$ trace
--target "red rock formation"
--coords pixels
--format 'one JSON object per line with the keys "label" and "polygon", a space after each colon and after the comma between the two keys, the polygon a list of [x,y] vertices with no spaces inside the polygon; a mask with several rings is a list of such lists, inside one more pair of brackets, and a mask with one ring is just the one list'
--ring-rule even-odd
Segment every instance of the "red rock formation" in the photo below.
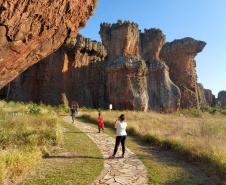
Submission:
{"label": "red rock formation", "polygon": [[226,109],[226,91],[220,91],[218,94],[218,99],[221,103],[221,107],[225,109]]}
{"label": "red rock formation", "polygon": [[78,102],[80,106],[93,107],[104,107],[107,101],[106,92],[106,80],[104,69],[105,64],[104,60],[107,54],[106,49],[98,42],[94,42],[79,35],[68,44],[61,47],[51,55],[31,67],[21,74],[13,81],[12,80],[10,98],[15,101],[22,101],[26,102],[31,101],[38,103],[41,101],[44,103],[55,105],[62,104],[66,101],[70,103],[74,101]]}
{"label": "red rock formation", "polygon": [[148,84],[149,106],[149,109],[152,110],[159,112],[159,111],[170,112],[177,110],[180,108],[180,102],[181,94],[179,88],[170,80],[169,75],[169,71],[168,67],[164,62],[160,60],[155,59],[147,62],[148,68],[148,74],[147,78]]}
{"label": "red rock formation", "polygon": [[145,77],[146,76],[147,68],[145,62],[134,57],[119,56],[114,60],[109,62],[106,69],[107,79],[107,92],[110,104],[113,104],[113,109],[123,110],[127,109],[130,110],[141,110],[146,111],[148,108],[148,102],[147,81]]}
{"label": "red rock formation", "polygon": [[194,107],[198,107],[199,106],[197,89],[197,77],[195,68],[196,66],[196,62],[194,59],[197,54],[198,53],[202,51],[206,44],[205,42],[195,40],[191,38],[185,38],[180,40],[176,40],[170,43],[166,43],[163,47],[160,53],[160,56],[161,60],[165,61],[166,63],[169,67],[169,71],[171,80],[180,88],[182,97],[181,98],[181,107],[183,108]]}
{"label": "red rock formation", "polygon": [[12,1],[2,0],[0,2],[0,75],[0,89],[19,74],[35,63],[39,61],[50,54],[58,48],[64,43],[69,41],[77,35],[79,29],[85,26],[86,22],[93,13],[96,0],[88,0],[84,1],[80,0],[32,0],[34,1],[26,0],[16,0]]}
{"label": "red rock formation", "polygon": [[160,29],[149,29],[148,31],[146,28],[144,33],[141,33],[138,29],[138,25],[132,22],[126,21],[123,24],[121,20],[118,20],[118,23],[114,24],[102,23],[100,26],[100,34],[103,44],[106,48],[108,52],[108,60],[112,60],[120,56],[131,56],[140,57],[146,60],[151,60],[157,58],[159,58],[159,54],[162,47],[165,43],[165,36]]}
{"label": "red rock formation", "polygon": [[[100,34],[103,40],[103,44],[94,42],[79,35],[69,43],[63,46],[40,63],[33,66],[33,69],[26,71],[24,75],[20,75],[16,88],[19,92],[17,96],[14,90],[11,94],[15,101],[18,96],[24,95],[17,100],[23,99],[27,101],[32,100],[36,102],[41,101],[55,105],[67,102],[77,101],[82,106],[99,108],[111,102],[114,109],[151,110],[169,112],[176,110],[183,104],[183,108],[191,107],[195,106],[200,107],[201,96],[199,97],[198,91],[194,57],[203,49],[206,43],[189,38],[175,41],[171,43],[167,43],[161,48],[165,41],[165,37],[160,30],[153,29],[147,30],[143,33],[139,32],[137,24],[118,21],[119,23],[111,25],[106,23],[101,24]],[[22,91],[30,84],[28,93]],[[107,51],[110,62],[106,62]],[[34,88],[38,89],[38,92],[32,93]],[[142,57],[146,59],[146,63],[140,58]],[[29,79],[29,75],[37,76]],[[166,64],[158,58],[162,58],[167,64]],[[167,66],[169,64],[169,72]],[[180,103],[180,96],[182,99]],[[33,88],[32,84],[35,84]]]}
{"label": "red rock formation", "polygon": [[197,87],[198,99],[199,104],[198,105],[199,108],[204,107],[207,105],[206,102],[206,97],[204,91],[203,85],[201,83],[197,83]]}
{"label": "red rock formation", "polygon": [[165,43],[165,36],[160,29],[157,29],[153,28],[148,30],[146,29],[145,28],[144,33],[140,33],[139,52],[141,57],[146,60],[158,59],[159,58],[159,54],[162,48]]}
{"label": "red rock formation", "polygon": [[206,104],[207,106],[211,106],[212,104],[212,91],[208,89],[204,89],[205,98],[206,100]]}
{"label": "red rock formation", "polygon": [[126,21],[123,24],[121,20],[118,20],[118,23],[112,25],[107,23],[104,23],[100,25],[100,34],[102,41],[103,44],[107,50],[108,56],[108,60],[112,60],[119,56],[124,56],[122,55],[129,56],[131,55],[137,57],[139,56],[139,34],[138,25],[132,22]]}

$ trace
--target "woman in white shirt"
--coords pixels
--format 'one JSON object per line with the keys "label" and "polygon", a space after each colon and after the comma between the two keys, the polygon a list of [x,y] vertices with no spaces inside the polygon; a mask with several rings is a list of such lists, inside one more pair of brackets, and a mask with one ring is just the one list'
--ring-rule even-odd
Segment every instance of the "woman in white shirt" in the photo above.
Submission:
{"label": "woman in white shirt", "polygon": [[126,130],[127,124],[128,123],[124,122],[125,118],[124,114],[120,114],[122,115],[117,119],[119,120],[116,120],[114,127],[114,128],[118,129],[116,131],[116,136],[117,134],[116,140],[115,147],[113,155],[108,158],[110,159],[114,159],[117,152],[118,148],[121,142],[122,148],[122,158],[124,158],[125,148],[125,144],[127,135]]}

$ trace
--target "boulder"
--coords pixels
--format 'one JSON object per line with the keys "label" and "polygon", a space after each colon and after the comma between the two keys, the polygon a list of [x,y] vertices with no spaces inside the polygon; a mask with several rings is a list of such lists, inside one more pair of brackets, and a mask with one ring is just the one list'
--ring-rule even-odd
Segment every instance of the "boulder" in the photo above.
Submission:
{"label": "boulder", "polygon": [[149,101],[149,109],[152,110],[159,112],[161,111],[166,112],[170,112],[178,110],[180,107],[180,102],[181,94],[179,88],[170,80],[169,75],[169,70],[167,65],[162,61],[158,59],[157,59],[152,60],[147,62],[148,70],[147,76]]}
{"label": "boulder", "polygon": [[85,0],[87,1],[79,0],[76,1],[72,0],[32,0],[34,1],[26,0],[13,0],[15,1],[2,0],[0,3],[0,77],[0,89],[29,67],[46,57],[60,47],[64,43],[70,42],[71,38],[75,38],[79,30],[84,27],[87,21],[92,14],[96,5],[97,0]]}
{"label": "boulder", "polygon": [[206,44],[205,42],[192,39],[193,38],[183,38],[185,39],[175,40],[172,42],[167,42],[163,47],[161,50],[160,55],[160,59],[164,61],[168,65],[169,69],[169,72],[171,80],[178,86],[181,91],[181,108],[185,108],[194,107],[198,108],[199,106],[197,88],[197,76],[195,68],[196,66],[196,62],[194,59],[197,54],[202,51]]}

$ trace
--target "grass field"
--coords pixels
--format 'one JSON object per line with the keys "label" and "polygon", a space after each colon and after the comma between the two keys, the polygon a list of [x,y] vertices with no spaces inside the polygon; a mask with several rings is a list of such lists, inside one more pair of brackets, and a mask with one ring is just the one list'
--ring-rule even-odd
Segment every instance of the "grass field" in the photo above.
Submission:
{"label": "grass field", "polygon": [[[113,127],[114,122],[121,113],[125,114],[128,125],[127,131],[130,135],[134,135],[146,142],[160,146],[163,148],[171,148],[180,156],[188,161],[198,161],[207,166],[210,170],[214,171],[224,179],[226,176],[226,116],[222,114],[217,114],[213,115],[208,113],[198,113],[193,110],[187,110],[182,112],[178,112],[171,114],[162,114],[151,112],[121,111],[103,111],[101,112],[104,119],[105,124]],[[85,118],[90,120],[96,122],[98,111],[90,111],[84,114]]]}
{"label": "grass field", "polygon": [[29,179],[22,183],[23,184],[70,184],[91,184],[100,174],[103,169],[103,159],[101,153],[99,149],[96,145],[86,134],[82,132],[70,123],[65,122],[60,119],[60,122],[63,129],[63,141],[61,146],[53,149],[50,153],[50,157],[42,160],[42,162],[39,166],[39,168]]}
{"label": "grass field", "polygon": [[[64,122],[56,115],[61,113],[70,112],[68,108],[62,105],[56,107],[46,106],[41,103],[39,106],[33,103],[26,104],[22,103],[0,101],[0,184],[23,182],[25,184],[46,184],[69,183],[84,184],[91,183],[100,173],[103,168],[103,161],[99,150],[93,142],[84,134],[70,124]],[[146,166],[149,174],[149,181],[155,184],[206,184],[203,180],[197,177],[196,172],[185,165],[167,155],[158,153],[158,149],[142,144],[144,143],[153,144],[161,148],[172,149],[186,161],[198,161],[207,166],[209,170],[225,178],[226,166],[226,116],[218,112],[211,114],[194,109],[168,114],[161,114],[153,112],[117,111],[101,111],[104,118],[104,123],[112,128],[115,120],[122,113],[126,114],[126,119],[128,126],[127,132],[134,137],[128,138],[127,146],[135,151]],[[90,110],[84,114],[85,118],[90,120],[96,124],[98,111],[94,110]],[[35,167],[39,166],[38,174],[24,182],[23,179]],[[114,136],[114,131],[106,129],[107,134]],[[46,166],[43,167],[43,161],[48,161]],[[92,152],[92,156],[88,154]]]}
{"label": "grass field", "polygon": [[50,114],[47,109],[41,108],[34,104],[28,104],[9,102],[0,101],[0,184],[3,184],[6,180],[14,183],[21,178],[34,166],[38,163],[43,156],[48,156],[48,146],[58,145],[61,141],[62,135],[62,131],[60,127],[57,119],[57,115],[53,113]]}
{"label": "grass field", "polygon": [[[46,106],[41,103],[37,105],[31,102],[27,103],[19,102],[10,102],[0,101],[0,184],[15,184],[19,183],[24,184],[76,184],[90,184],[99,175],[103,168],[103,161],[101,153],[98,148],[87,136],[77,129],[71,124],[66,123],[56,114],[68,113],[69,109],[63,105],[56,107]],[[26,179],[33,170],[41,172],[41,176],[30,177]],[[92,154],[94,157],[88,155]]]}

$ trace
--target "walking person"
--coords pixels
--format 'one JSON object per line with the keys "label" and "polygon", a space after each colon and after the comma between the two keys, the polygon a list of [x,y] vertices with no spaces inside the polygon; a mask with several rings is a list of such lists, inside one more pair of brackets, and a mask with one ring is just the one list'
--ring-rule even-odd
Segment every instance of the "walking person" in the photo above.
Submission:
{"label": "walking person", "polygon": [[74,123],[75,117],[75,111],[76,113],[75,105],[72,105],[71,110],[70,108],[72,119],[72,123]]}
{"label": "walking person", "polygon": [[99,133],[100,133],[101,128],[104,133],[104,129],[103,116],[102,118],[101,113],[97,114],[99,115],[98,119],[97,123],[98,121],[98,125]]}
{"label": "walking person", "polygon": [[76,103],[75,108],[76,115],[78,115],[79,106],[78,103]]}
{"label": "walking person", "polygon": [[119,120],[116,120],[114,127],[114,128],[118,129],[116,131],[116,136],[117,134],[116,139],[115,146],[113,155],[108,158],[110,159],[114,159],[117,152],[118,148],[121,142],[122,148],[122,158],[124,158],[125,150],[125,144],[127,135],[126,131],[127,123],[123,120],[125,120],[125,118],[124,114],[120,114],[122,115],[117,119]]}

